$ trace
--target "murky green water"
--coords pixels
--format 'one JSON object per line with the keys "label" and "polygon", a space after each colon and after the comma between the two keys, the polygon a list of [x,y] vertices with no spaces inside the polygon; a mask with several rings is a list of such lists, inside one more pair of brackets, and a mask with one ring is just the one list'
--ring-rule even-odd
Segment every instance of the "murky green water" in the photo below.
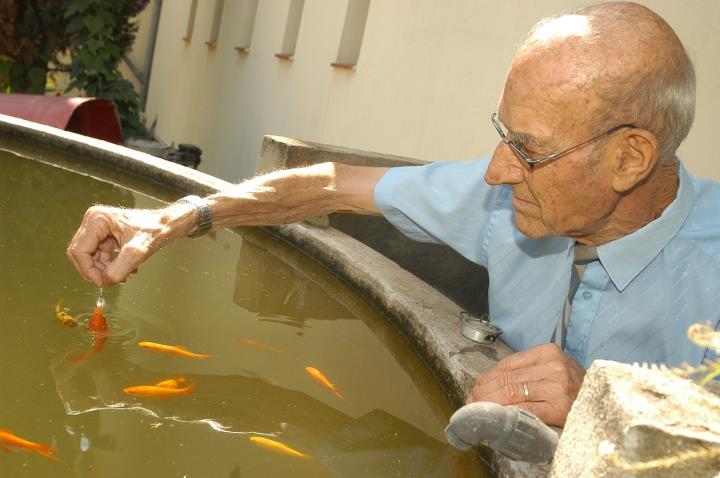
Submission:
{"label": "murky green water", "polygon": [[[436,383],[402,339],[375,312],[332,275],[300,253],[261,231],[221,232],[200,239],[179,241],[151,259],[128,283],[104,290],[111,333],[100,352],[80,362],[72,360],[93,348],[93,338],[86,328],[98,291],[78,276],[63,252],[86,207],[99,202],[130,207],[154,207],[161,203],[152,196],[170,199],[169,193],[146,188],[139,192],[0,151],[0,394],[0,427],[32,441],[55,445],[60,461],[53,461],[33,452],[0,453],[0,477],[280,477],[485,476],[472,455],[455,453],[445,442],[441,431],[452,411]],[[124,387],[150,384],[180,376],[197,384],[192,395],[162,400],[132,397],[121,392]],[[192,351],[213,355],[209,360],[182,359],[149,352],[136,345],[141,340],[183,345]],[[283,455],[251,443],[250,436],[266,436],[314,457],[308,461]],[[303,368],[310,365],[324,372],[343,394],[342,400],[310,379]],[[69,329],[55,320],[54,305],[60,298],[81,326]],[[239,343],[236,338],[260,341],[278,349],[279,353]]]}

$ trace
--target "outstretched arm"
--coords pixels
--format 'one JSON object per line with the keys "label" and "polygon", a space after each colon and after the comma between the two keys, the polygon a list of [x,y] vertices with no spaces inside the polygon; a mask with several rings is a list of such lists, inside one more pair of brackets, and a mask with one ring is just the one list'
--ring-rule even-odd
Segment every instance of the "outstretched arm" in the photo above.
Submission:
{"label": "outstretched arm", "polygon": [[[277,171],[248,180],[207,198],[213,214],[213,230],[244,225],[253,226],[285,224],[333,212],[347,212],[375,215],[379,214],[374,202],[374,188],[388,168],[348,166],[336,163],[324,163],[301,168]],[[197,228],[197,211],[194,205],[183,202],[177,202],[157,210],[124,209],[107,206],[94,206],[88,209],[67,250],[67,255],[82,276],[99,286],[107,286],[124,280],[155,252],[176,239],[188,236]],[[118,255],[113,259],[114,250]]]}

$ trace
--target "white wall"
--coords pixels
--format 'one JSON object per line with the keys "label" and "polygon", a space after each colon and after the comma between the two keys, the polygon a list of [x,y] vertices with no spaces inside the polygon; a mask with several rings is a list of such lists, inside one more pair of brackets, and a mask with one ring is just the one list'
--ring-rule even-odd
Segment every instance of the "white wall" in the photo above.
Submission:
{"label": "white wall", "polygon": [[[157,135],[165,141],[197,143],[204,152],[201,170],[231,181],[253,173],[262,135],[275,134],[350,147],[433,160],[447,159],[464,160],[492,153],[498,138],[488,119],[495,109],[507,70],[515,49],[529,28],[542,17],[587,4],[576,0],[499,0],[371,0],[360,58],[355,70],[332,68],[339,46],[348,0],[306,0],[293,62],[273,57],[280,50],[290,0],[263,0],[259,2],[250,52],[242,55],[235,50],[242,0],[226,0],[217,48],[209,48],[205,43],[210,33],[215,1],[199,0],[192,42],[183,42],[191,0],[166,0],[163,5],[147,105],[148,122],[158,118]],[[699,176],[720,179],[720,160],[714,140],[716,118],[720,118],[720,2],[715,0],[643,0],[673,26],[694,60],[698,75],[698,103],[695,126],[679,152],[692,172]],[[149,22],[152,9],[149,5],[139,21]]]}

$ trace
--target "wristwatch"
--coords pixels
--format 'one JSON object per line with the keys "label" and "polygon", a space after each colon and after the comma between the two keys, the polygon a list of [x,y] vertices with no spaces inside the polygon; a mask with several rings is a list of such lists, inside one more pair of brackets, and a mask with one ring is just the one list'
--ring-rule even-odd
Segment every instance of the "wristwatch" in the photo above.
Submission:
{"label": "wristwatch", "polygon": [[176,201],[177,202],[185,202],[194,205],[197,210],[197,227],[195,231],[188,236],[194,238],[204,235],[212,229],[212,211],[207,200],[195,195],[188,195]]}

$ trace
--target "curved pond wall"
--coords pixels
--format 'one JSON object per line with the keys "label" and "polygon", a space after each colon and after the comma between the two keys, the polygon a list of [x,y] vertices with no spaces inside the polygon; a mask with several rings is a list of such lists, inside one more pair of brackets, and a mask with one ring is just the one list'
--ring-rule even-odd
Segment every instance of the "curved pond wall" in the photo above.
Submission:
{"label": "curved pond wall", "polygon": [[[376,250],[390,251],[394,248],[376,237],[387,237],[389,233],[369,234],[369,229],[384,230],[385,224],[361,222],[353,227],[353,220],[332,216],[329,227],[320,227],[305,223],[266,227],[267,231],[302,250],[346,281],[373,305],[412,345],[439,381],[454,406],[460,406],[478,374],[490,370],[497,361],[512,352],[505,344],[499,341],[492,345],[479,345],[460,335],[460,315],[463,310],[481,311],[486,293],[482,270],[471,272],[481,283],[476,286],[464,271],[467,265],[461,264],[450,254],[441,260],[443,269],[453,271],[463,285],[466,294],[455,294],[454,300]],[[6,116],[0,114],[0,146],[36,154],[44,150],[58,151],[81,160],[81,166],[64,165],[84,174],[92,174],[93,170],[117,170],[135,177],[138,181],[155,183],[183,194],[206,195],[227,187],[230,183],[197,171],[139,152],[105,142]],[[265,138],[258,170],[262,172],[281,167],[291,167],[323,161],[333,161],[355,164],[392,166],[416,163],[409,159],[332,147],[271,136]],[[515,465],[486,450],[481,453],[485,461],[500,475],[519,473]],[[441,289],[451,287],[453,275],[432,275],[439,269],[437,261],[420,266],[415,273],[441,283]],[[337,225],[373,245],[375,249],[333,226]],[[415,261],[406,253],[398,261],[412,266]]]}

